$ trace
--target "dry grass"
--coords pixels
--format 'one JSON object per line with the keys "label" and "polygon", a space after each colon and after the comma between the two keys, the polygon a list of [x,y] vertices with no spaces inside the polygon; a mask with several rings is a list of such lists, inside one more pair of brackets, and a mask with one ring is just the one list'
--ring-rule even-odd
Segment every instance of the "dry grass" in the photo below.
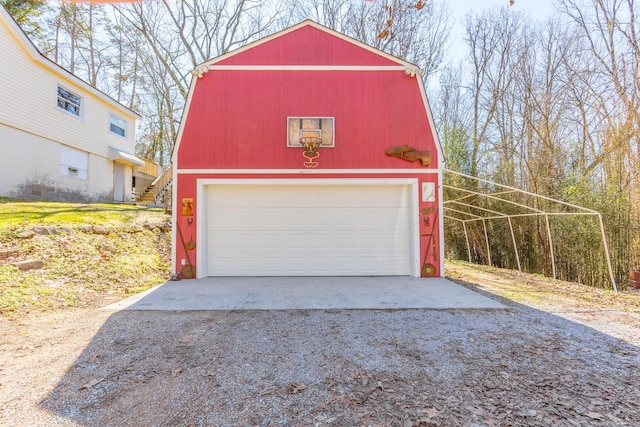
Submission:
{"label": "dry grass", "polygon": [[611,290],[595,288],[575,283],[560,281],[538,275],[523,273],[517,271],[472,264],[460,261],[447,261],[445,270],[448,277],[453,280],[465,282],[478,289],[487,291],[507,299],[527,305],[543,308],[554,305],[562,304],[574,306],[586,310],[614,310],[640,314],[640,292],[633,290],[617,293]]}
{"label": "dry grass", "polygon": [[[89,306],[101,303],[108,295],[120,296],[139,292],[166,281],[169,275],[170,232],[154,226],[141,229],[136,224],[162,224],[169,221],[169,217],[157,209],[148,209],[123,205],[85,205],[43,202],[13,202],[5,200],[0,203],[0,251],[8,252],[0,261],[0,313],[12,318],[28,313],[68,307]],[[36,235],[30,238],[18,238],[19,232],[41,225],[63,227],[67,230],[50,235]],[[22,271],[14,264],[27,260],[42,260],[44,268]],[[108,234],[94,234],[88,224],[99,225],[107,229]]]}

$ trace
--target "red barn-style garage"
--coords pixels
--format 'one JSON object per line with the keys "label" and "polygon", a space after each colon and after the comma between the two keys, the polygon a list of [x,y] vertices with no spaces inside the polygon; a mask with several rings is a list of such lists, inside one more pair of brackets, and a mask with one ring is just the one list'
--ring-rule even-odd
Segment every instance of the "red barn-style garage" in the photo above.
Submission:
{"label": "red barn-style garage", "polygon": [[353,276],[392,275],[424,277],[443,276],[441,202],[442,155],[418,67],[308,20],[304,22],[196,67],[174,153],[174,220],[173,273],[200,278],[210,276]]}

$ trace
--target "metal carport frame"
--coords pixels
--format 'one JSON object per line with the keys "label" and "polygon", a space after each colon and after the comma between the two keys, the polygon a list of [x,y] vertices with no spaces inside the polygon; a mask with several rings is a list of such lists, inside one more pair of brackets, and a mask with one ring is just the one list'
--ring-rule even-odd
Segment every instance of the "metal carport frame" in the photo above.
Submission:
{"label": "metal carport frame", "polygon": [[[549,216],[575,216],[584,215],[597,217],[600,228],[608,270],[613,289],[617,292],[617,287],[611,263],[609,250],[601,214],[594,210],[530,192],[450,170],[446,169],[443,172],[505,189],[505,191],[485,193],[444,184],[442,188],[448,188],[456,191],[460,191],[468,194],[457,199],[443,201],[443,217],[452,220],[462,223],[465,236],[469,260],[471,263],[471,253],[467,229],[467,223],[482,221],[483,223],[488,259],[491,265],[491,255],[489,242],[485,221],[495,219],[507,219],[508,221],[519,271],[522,271],[520,260],[511,219],[516,217],[539,216],[544,216],[549,244],[553,276],[556,280],[556,270],[552,236],[549,221]],[[503,195],[518,193],[568,207],[576,210],[579,212],[549,212],[506,199]],[[477,206],[465,201],[470,198],[475,196],[492,199],[521,208],[527,213],[510,214]],[[465,219],[446,214],[447,212],[460,215],[465,215],[469,218]],[[456,209],[457,207],[481,211],[476,213]]]}

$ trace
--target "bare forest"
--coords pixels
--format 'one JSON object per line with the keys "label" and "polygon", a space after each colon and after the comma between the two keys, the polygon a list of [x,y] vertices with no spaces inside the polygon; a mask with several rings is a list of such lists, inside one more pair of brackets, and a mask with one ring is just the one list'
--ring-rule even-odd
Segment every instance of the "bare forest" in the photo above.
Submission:
{"label": "bare forest", "polygon": [[[640,268],[640,30],[637,26],[640,6],[632,0],[557,0],[548,20],[538,21],[508,5],[466,15],[463,46],[454,45],[451,36],[453,25],[451,14],[457,0],[370,0],[169,0],[106,4],[1,0],[41,51],[53,60],[143,116],[137,132],[137,154],[166,166],[169,162],[193,71],[196,65],[308,18],[420,66],[448,169],[601,212],[610,248],[614,274],[620,288],[625,289],[629,270]],[[513,248],[515,240],[523,271],[545,274],[598,287],[610,287],[599,224],[590,217],[554,215],[550,218],[522,215],[507,223],[503,219],[468,223],[466,238],[459,221],[445,220],[447,257],[517,269]],[[568,209],[548,206],[544,200],[513,194],[511,203],[484,197],[473,201],[485,211],[516,213],[515,204],[526,204],[536,210],[561,214]],[[492,186],[451,174],[445,176],[445,199],[472,198],[465,190],[492,192]],[[555,257],[551,259],[548,234],[552,234]]]}

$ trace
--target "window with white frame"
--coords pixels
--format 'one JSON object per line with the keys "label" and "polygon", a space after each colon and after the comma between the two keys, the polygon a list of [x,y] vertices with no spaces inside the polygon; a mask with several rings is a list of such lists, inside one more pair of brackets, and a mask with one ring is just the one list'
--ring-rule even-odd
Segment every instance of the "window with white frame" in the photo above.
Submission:
{"label": "window with white frame", "polygon": [[70,113],[79,117],[81,116],[82,98],[79,96],[61,86],[57,86],[57,104],[58,108],[62,109]]}
{"label": "window with white frame", "polygon": [[88,153],[80,150],[65,146],[61,146],[60,175],[83,179],[87,179],[88,173]]}
{"label": "window with white frame", "polygon": [[116,134],[122,137],[126,137],[127,129],[127,122],[121,118],[111,114],[110,117],[110,123],[109,128],[111,132]]}

